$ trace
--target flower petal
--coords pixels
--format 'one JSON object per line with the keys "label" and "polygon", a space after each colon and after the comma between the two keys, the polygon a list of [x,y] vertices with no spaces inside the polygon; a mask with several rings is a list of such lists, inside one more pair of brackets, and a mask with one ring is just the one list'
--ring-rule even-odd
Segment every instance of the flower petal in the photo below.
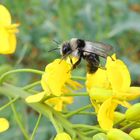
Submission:
{"label": "flower petal", "polygon": [[112,90],[104,89],[106,88],[101,88],[93,87],[89,92],[89,94],[90,98],[95,100],[99,102],[103,102],[109,98],[112,97],[113,93]]}
{"label": "flower petal", "polygon": [[113,103],[112,98],[110,98],[104,102],[101,106],[99,110],[97,115],[99,124],[102,129],[107,130],[111,129],[113,126],[114,112],[115,108],[116,110],[117,105],[118,104],[114,102]]}
{"label": "flower petal", "polygon": [[20,25],[18,24],[11,24],[11,16],[8,10],[2,5],[0,5],[0,54],[10,54],[15,52],[16,46],[16,37],[15,33],[18,31],[17,28]]}
{"label": "flower petal", "polygon": [[7,50],[8,52],[10,48],[9,47],[10,45],[8,40],[9,36],[9,35],[4,28],[0,27],[0,53],[2,54],[7,52]]}
{"label": "flower petal", "polygon": [[16,46],[16,37],[15,33],[10,33],[6,30],[5,29],[0,27],[0,53],[3,54],[10,54],[14,52],[15,52]]}
{"label": "flower petal", "polygon": [[61,97],[64,103],[67,104],[72,104],[74,100],[74,98],[72,97]]}
{"label": "flower petal", "polygon": [[114,99],[114,103],[115,101],[118,105],[119,104],[124,107],[128,108],[132,107],[130,106],[132,105],[124,100],[123,101],[116,99]]}
{"label": "flower petal", "polygon": [[25,99],[27,103],[33,103],[40,102],[43,98],[45,96],[45,92],[43,92],[33,95],[29,96]]}
{"label": "flower petal", "polygon": [[[116,93],[115,98],[116,98],[122,101],[122,100],[126,100],[127,101],[136,99],[140,97],[140,87],[129,87],[128,91],[124,92],[118,91],[114,92]],[[119,93],[118,94],[118,92],[119,92]]]}
{"label": "flower petal", "polygon": [[86,86],[88,91],[93,87],[97,87],[108,88],[110,87],[110,84],[108,80],[106,70],[104,70],[99,68],[95,73],[91,74],[87,74]]}
{"label": "flower petal", "polygon": [[98,113],[100,106],[100,104],[95,100],[90,98],[90,100],[92,104],[92,105],[94,108],[96,113]]}
{"label": "flower petal", "polygon": [[127,93],[126,94],[126,99],[129,100],[133,100],[140,97],[140,87],[130,87]]}
{"label": "flower petal", "polygon": [[14,53],[16,48],[16,42],[17,44],[16,37],[15,33],[9,33],[9,38],[10,50],[6,53],[9,54]]}
{"label": "flower petal", "polygon": [[0,118],[0,133],[7,130],[9,127],[9,122],[4,118]]}
{"label": "flower petal", "polygon": [[109,56],[107,59],[107,65],[106,63],[107,71],[108,78],[111,84],[113,90],[116,91],[127,91],[129,89],[131,82],[130,76],[127,66],[120,60],[115,60],[113,61]]}
{"label": "flower petal", "polygon": [[11,16],[7,8],[2,5],[0,5],[0,26],[6,26],[11,24]]}
{"label": "flower petal", "polygon": [[82,88],[82,85],[79,83],[70,79],[68,79],[67,83],[69,87],[70,87],[76,90],[77,89]]}
{"label": "flower petal", "polygon": [[43,89],[48,91],[49,90],[52,94],[56,96],[60,96],[62,93],[62,89],[68,79],[70,79],[70,65],[65,61],[60,59],[56,59],[55,61],[50,64],[46,66],[45,73],[46,74],[43,74],[41,82]]}
{"label": "flower petal", "polygon": [[73,103],[73,98],[71,97],[55,97],[50,99],[49,99],[45,101],[45,103],[50,105],[51,106],[56,110],[58,111],[62,111],[63,107],[65,104],[69,104]]}
{"label": "flower petal", "polygon": [[54,109],[58,111],[62,111],[63,107],[63,102],[60,100],[54,107]]}

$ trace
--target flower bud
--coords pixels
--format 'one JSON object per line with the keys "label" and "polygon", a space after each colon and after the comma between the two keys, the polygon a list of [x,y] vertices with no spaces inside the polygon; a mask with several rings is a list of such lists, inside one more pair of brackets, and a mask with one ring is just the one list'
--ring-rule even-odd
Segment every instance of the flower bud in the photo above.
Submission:
{"label": "flower bud", "polygon": [[135,104],[128,109],[127,110],[125,113],[126,119],[130,121],[132,121],[139,120],[140,118],[140,103],[136,103],[138,104]]}
{"label": "flower bud", "polygon": [[124,114],[119,112],[115,112],[114,115],[114,124],[115,124],[124,119],[125,119],[125,115]]}
{"label": "flower bud", "polygon": [[135,140],[133,138],[126,133],[118,129],[112,129],[108,132],[107,136],[109,140]]}
{"label": "flower bud", "polygon": [[93,140],[108,140],[107,135],[106,135],[103,133],[99,133],[93,136]]}
{"label": "flower bud", "polygon": [[7,130],[9,127],[9,122],[4,118],[0,118],[0,133]]}
{"label": "flower bud", "polygon": [[138,129],[134,129],[128,134],[136,140],[140,140],[140,128],[136,128]]}
{"label": "flower bud", "polygon": [[63,132],[62,133],[58,133],[55,138],[54,140],[73,140],[71,138],[67,133]]}

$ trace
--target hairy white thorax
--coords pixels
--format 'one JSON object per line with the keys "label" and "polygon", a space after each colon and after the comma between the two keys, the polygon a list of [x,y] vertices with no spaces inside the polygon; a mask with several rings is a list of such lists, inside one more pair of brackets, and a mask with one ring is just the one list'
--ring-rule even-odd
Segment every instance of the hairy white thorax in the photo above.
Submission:
{"label": "hairy white thorax", "polygon": [[79,58],[78,50],[76,50],[72,52],[71,55],[74,57]]}
{"label": "hairy white thorax", "polygon": [[77,38],[72,38],[70,41],[70,45],[72,50],[75,51],[77,48]]}

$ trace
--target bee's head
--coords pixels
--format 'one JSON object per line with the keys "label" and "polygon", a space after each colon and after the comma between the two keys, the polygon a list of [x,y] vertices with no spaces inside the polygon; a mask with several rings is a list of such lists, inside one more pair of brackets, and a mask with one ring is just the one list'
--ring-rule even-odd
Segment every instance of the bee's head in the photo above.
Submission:
{"label": "bee's head", "polygon": [[64,42],[66,43],[63,43],[61,48],[60,51],[61,55],[64,56],[69,54],[73,51],[72,50],[71,46],[69,42]]}
{"label": "bee's head", "polygon": [[72,38],[70,41],[66,42],[63,43],[61,48],[60,51],[61,55],[63,56],[71,54],[72,52],[76,52],[76,55],[78,50],[83,48],[84,46],[85,48],[85,41],[81,39],[76,38]]}

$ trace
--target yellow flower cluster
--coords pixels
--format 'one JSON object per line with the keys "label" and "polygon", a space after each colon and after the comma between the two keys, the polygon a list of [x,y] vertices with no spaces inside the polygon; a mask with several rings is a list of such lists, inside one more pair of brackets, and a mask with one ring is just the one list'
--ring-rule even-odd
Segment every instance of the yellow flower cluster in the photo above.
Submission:
{"label": "yellow flower cluster", "polygon": [[123,107],[129,108],[131,105],[127,102],[130,100],[132,100],[140,96],[140,88],[138,87],[132,87],[130,86],[131,82],[131,80],[129,72],[127,66],[120,60],[116,59],[116,57],[114,54],[111,59],[111,57],[107,57],[106,70],[98,69],[96,73],[92,74],[87,74],[87,78],[86,85],[92,103],[95,108],[97,115],[98,121],[102,129],[108,130],[112,128],[113,126],[114,116],[114,112],[117,106],[120,105],[125,106]]}
{"label": "yellow flower cluster", "polygon": [[[107,130],[107,134],[101,133],[96,134],[98,135],[93,136],[93,140],[100,138],[112,140],[116,140],[120,137],[125,140],[126,139],[131,140],[136,139],[140,139],[139,132],[140,132],[140,128],[135,129],[131,131],[129,135],[119,129],[114,129],[113,126],[115,122],[124,118],[128,121],[136,121],[140,119],[140,102],[132,106],[128,101],[133,100],[140,97],[140,87],[131,87],[131,81],[130,74],[127,67],[121,60],[117,59],[115,55],[111,57],[107,57],[106,70],[101,69],[99,68],[95,73],[91,74],[87,73],[86,87],[90,97],[92,105],[93,105],[97,114],[97,118],[100,126],[103,130]],[[67,60],[57,59],[51,63],[46,66],[45,71],[41,79],[41,84],[43,91],[37,94],[29,96],[25,99],[27,103],[31,103],[42,102],[52,107],[58,111],[62,111],[64,105],[73,103],[73,97],[67,96],[69,94],[73,92],[73,89],[76,90],[82,87],[77,81],[72,80],[71,75],[71,71],[72,65],[70,60],[68,56]],[[8,10],[2,5],[0,5],[0,54],[10,54],[15,52],[16,46],[16,35],[15,35],[18,31],[17,26],[18,28],[19,24],[11,24],[11,16]],[[8,121],[4,118],[0,118],[0,133],[8,129],[9,125]],[[71,140],[70,135],[64,132],[57,134],[54,140]],[[122,106],[127,108],[125,115],[115,111],[118,105],[122,105]],[[72,58],[74,63],[77,61],[77,58]],[[115,121],[115,117],[117,118]]]}
{"label": "yellow flower cluster", "polygon": [[2,5],[0,5],[0,54],[10,54],[14,52],[16,48],[16,38],[15,33],[17,33],[18,32],[17,27],[20,25],[18,24],[11,24],[11,16],[8,10]]}
{"label": "yellow flower cluster", "polygon": [[[75,81],[74,82],[71,78],[71,73],[70,68],[71,70],[71,65],[64,60],[58,59],[57,59],[45,67],[45,72],[42,76],[41,83],[43,90],[44,91],[35,95],[32,95],[26,98],[26,102],[31,103],[35,102],[39,102],[43,100],[45,103],[51,105],[55,110],[60,111],[62,110],[63,106],[63,104],[69,104],[73,103],[73,98],[71,97],[65,97],[65,94],[71,93],[72,88],[73,89],[76,89],[80,87],[81,87],[81,85]],[[47,99],[48,98],[50,99]]]}
{"label": "yellow flower cluster", "polygon": [[[16,38],[15,33],[19,32],[18,31],[16,27],[19,25],[17,24],[11,24],[11,16],[9,12],[6,7],[5,7],[2,5],[0,5],[0,54],[9,54],[14,52],[16,47]],[[9,127],[9,122],[4,118],[0,118],[0,132],[2,132],[8,129]]]}

